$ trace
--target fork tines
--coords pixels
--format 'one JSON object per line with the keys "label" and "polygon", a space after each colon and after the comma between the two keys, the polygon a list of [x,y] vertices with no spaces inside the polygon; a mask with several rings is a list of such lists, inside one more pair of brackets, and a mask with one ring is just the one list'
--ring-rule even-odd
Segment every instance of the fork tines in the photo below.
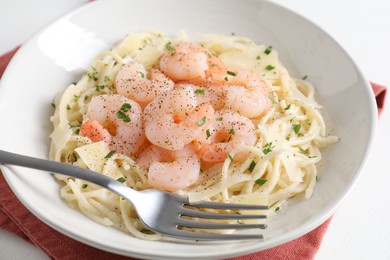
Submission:
{"label": "fork tines", "polygon": [[[177,226],[184,227],[202,229],[265,229],[267,224],[246,224],[242,222],[239,222],[239,220],[250,219],[265,219],[268,217],[264,214],[258,214],[257,212],[254,214],[239,214],[236,210],[267,210],[269,206],[259,205],[250,205],[209,202],[195,202],[186,204],[184,205],[192,208],[184,207],[180,210],[181,216],[177,221]],[[237,220],[235,223],[225,223],[209,222],[202,220],[190,219],[195,218],[215,220],[219,220],[223,219],[228,220]],[[198,210],[201,209],[207,209],[216,209],[231,210],[234,212],[221,213],[209,212]],[[250,238],[258,238],[262,235],[255,235]],[[236,235],[229,234],[229,236],[234,236]]]}

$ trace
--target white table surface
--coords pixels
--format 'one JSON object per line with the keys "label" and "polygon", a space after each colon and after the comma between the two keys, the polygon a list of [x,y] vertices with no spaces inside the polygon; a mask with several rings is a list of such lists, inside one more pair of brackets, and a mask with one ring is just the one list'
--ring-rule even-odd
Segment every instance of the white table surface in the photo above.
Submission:
{"label": "white table surface", "polygon": [[[371,154],[362,176],[348,197],[337,210],[326,234],[316,259],[390,259],[390,189],[388,185],[390,181],[390,168],[387,163],[390,158],[390,106],[383,114],[379,123],[376,140]],[[351,1],[329,0],[272,0],[296,11],[319,25],[334,37],[351,55],[356,61],[366,76],[370,80],[390,87],[390,1],[384,0],[361,0]],[[26,41],[35,32],[47,23],[83,4],[87,0],[59,0],[55,1],[43,0],[0,0],[0,54],[5,52]],[[41,251],[23,240],[0,229],[0,259],[48,259]]]}

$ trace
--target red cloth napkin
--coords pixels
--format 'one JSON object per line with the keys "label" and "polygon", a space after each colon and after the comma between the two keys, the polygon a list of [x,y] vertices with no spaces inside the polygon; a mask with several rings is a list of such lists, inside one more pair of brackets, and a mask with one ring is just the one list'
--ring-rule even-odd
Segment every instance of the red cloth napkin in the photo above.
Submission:
{"label": "red cloth napkin", "polygon": [[[9,187],[2,174],[0,174],[0,227],[5,230],[14,234],[35,245],[46,253],[51,259],[135,259],[117,255],[100,250],[74,240],[58,232],[45,224],[28,211],[17,198]],[[233,258],[230,260],[272,259],[276,260],[313,259],[319,248],[323,237],[326,231],[331,219],[329,219],[318,227],[305,235],[294,240],[276,247],[259,252],[244,256]],[[386,92],[386,87],[371,82],[372,87],[377,101],[379,115],[384,107]],[[0,57],[0,78],[12,57],[18,49],[18,47]]]}

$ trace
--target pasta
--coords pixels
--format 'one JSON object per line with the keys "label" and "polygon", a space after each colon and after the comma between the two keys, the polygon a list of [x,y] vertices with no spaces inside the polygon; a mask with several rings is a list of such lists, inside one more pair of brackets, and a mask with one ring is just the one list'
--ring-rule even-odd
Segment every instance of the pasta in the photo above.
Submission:
{"label": "pasta", "polygon": [[[199,44],[212,55],[210,67],[214,66],[214,57],[226,64],[229,80],[237,75],[236,71],[249,71],[259,77],[265,85],[267,95],[265,103],[267,107],[261,115],[250,118],[256,138],[252,145],[245,144],[234,147],[222,161],[213,163],[202,163],[192,183],[184,188],[172,189],[172,191],[188,197],[191,201],[206,200],[236,203],[267,204],[276,212],[288,198],[301,195],[307,199],[311,197],[318,177],[316,165],[321,159],[321,149],[337,142],[338,138],[327,134],[324,120],[320,112],[321,106],[316,102],[314,88],[308,81],[292,78],[280,62],[277,53],[271,46],[259,45],[246,38],[230,37],[214,34],[204,34]],[[131,156],[132,151],[112,149],[107,145],[107,136],[97,140],[84,134],[83,128],[92,113],[89,104],[99,102],[98,96],[118,95],[119,82],[115,80],[120,76],[122,68],[135,61],[143,66],[142,78],[159,65],[161,57],[168,51],[175,51],[175,44],[187,41],[185,34],[177,38],[171,38],[155,31],[140,31],[126,37],[110,50],[104,51],[95,58],[90,68],[77,83],[72,84],[55,98],[55,112],[51,119],[54,126],[50,151],[50,159],[74,164],[101,173],[124,183],[134,189],[140,190],[153,187],[148,170],[138,161],[137,154]],[[81,180],[55,175],[62,185],[60,192],[62,198],[70,205],[95,221],[103,225],[116,227],[132,234],[138,238],[152,240],[162,239],[160,235],[155,234],[144,228],[131,205],[115,194],[96,185]],[[134,110],[138,105],[125,100],[120,102],[129,106],[116,109],[116,116],[125,121],[147,120],[142,118],[150,103],[164,95],[160,94],[139,102],[139,116],[130,118],[126,114],[130,108]],[[144,137],[136,149],[145,150],[149,140]],[[207,139],[211,136],[210,129],[201,128]],[[197,126],[204,125],[209,118],[201,117]],[[177,159],[181,157],[174,151],[166,151]],[[204,88],[198,88],[194,93],[203,94]],[[232,131],[229,138],[239,138]],[[126,127],[118,123],[116,132],[122,131],[118,127]],[[174,90],[165,90],[161,93],[170,93]],[[159,80],[159,84],[164,85],[166,81]],[[136,137],[125,137],[132,140]]]}

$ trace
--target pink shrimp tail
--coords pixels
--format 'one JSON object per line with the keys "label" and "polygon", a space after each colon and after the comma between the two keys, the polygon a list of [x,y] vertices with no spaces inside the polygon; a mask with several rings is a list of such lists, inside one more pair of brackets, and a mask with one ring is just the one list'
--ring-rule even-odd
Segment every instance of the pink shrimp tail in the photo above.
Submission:
{"label": "pink shrimp tail", "polygon": [[110,137],[108,132],[98,121],[94,120],[87,120],[80,128],[80,132],[89,139],[94,142],[97,142],[105,140]]}

